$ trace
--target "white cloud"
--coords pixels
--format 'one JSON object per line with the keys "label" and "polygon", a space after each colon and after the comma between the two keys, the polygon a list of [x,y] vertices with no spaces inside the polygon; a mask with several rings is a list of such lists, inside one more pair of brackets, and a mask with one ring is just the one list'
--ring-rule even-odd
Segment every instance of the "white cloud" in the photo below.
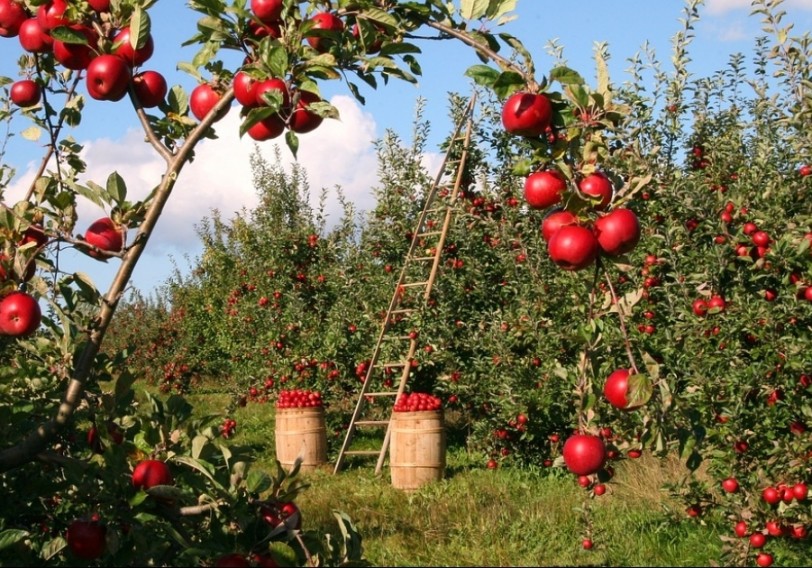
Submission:
{"label": "white cloud", "polygon": [[[250,158],[256,143],[247,136],[239,139],[239,116],[235,108],[216,125],[218,140],[203,140],[196,149],[194,161],[184,168],[146,249],[136,275],[148,268],[162,279],[172,271],[167,256],[180,257],[199,248],[194,226],[215,208],[227,219],[244,208],[253,208],[257,202],[250,166]],[[377,180],[377,159],[373,145],[376,135],[376,124],[372,116],[366,112],[350,97],[339,95],[330,100],[340,111],[341,120],[325,120],[317,130],[300,136],[299,161],[307,173],[314,207],[324,186],[330,190],[339,184],[347,199],[359,209],[369,209],[373,204],[372,188]],[[160,180],[165,164],[144,140],[143,134],[137,130],[128,130],[120,139],[98,139],[84,142],[83,154],[89,168],[80,181],[92,180],[103,185],[108,175],[116,170],[127,183],[129,201],[143,199]],[[81,233],[93,220],[107,214],[93,204],[83,201],[78,210],[79,219],[76,232]],[[27,173],[20,175],[5,196],[9,203],[21,199],[34,173],[34,166],[29,164]],[[274,159],[273,145],[280,144],[282,158],[289,170],[293,157],[281,138],[259,144],[263,157]],[[327,219],[337,221],[340,213],[336,200],[328,200],[327,212],[335,212]],[[138,278],[139,287],[157,284]],[[115,270],[108,265],[104,273]]]}
{"label": "white cloud", "polygon": [[[752,4],[751,0],[707,0],[705,7],[708,13],[714,15],[721,15],[735,10],[750,9]],[[812,0],[786,0],[783,5],[783,9],[796,8],[802,10],[812,10]]]}

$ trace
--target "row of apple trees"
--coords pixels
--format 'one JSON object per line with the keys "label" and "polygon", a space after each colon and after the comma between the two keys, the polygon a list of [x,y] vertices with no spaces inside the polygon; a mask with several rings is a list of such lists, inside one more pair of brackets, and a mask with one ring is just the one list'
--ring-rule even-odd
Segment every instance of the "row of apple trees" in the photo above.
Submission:
{"label": "row of apple trees", "polygon": [[[812,523],[807,485],[812,478],[812,359],[808,356],[812,315],[810,166],[808,43],[783,26],[780,5],[756,2],[765,33],[749,56],[733,55],[726,67],[710,77],[696,78],[689,74],[691,34],[699,2],[689,2],[684,27],[674,38],[673,69],[665,71],[652,52],[634,58],[626,83],[613,85],[605,74],[606,46],[596,49],[597,85],[593,87],[563,65],[556,65],[535,84],[559,88],[548,92],[547,124],[537,130],[516,126],[515,87],[504,87],[512,72],[475,65],[468,74],[492,93],[480,99],[469,169],[443,256],[443,271],[421,316],[399,323],[405,333],[417,332],[420,346],[412,365],[409,389],[440,395],[453,425],[488,467],[513,464],[566,465],[593,498],[603,493],[614,460],[634,458],[645,452],[678,454],[690,474],[671,491],[683,498],[688,516],[726,518],[729,561],[794,563],[803,557]],[[346,199],[339,219],[312,205],[305,171],[284,172],[276,157],[253,157],[260,206],[232,221],[215,212],[198,229],[206,250],[187,274],[177,273],[155,301],[136,297],[121,314],[116,341],[128,345],[150,321],[152,332],[135,344],[133,357],[145,375],[166,392],[186,392],[214,382],[233,393],[238,404],[272,403],[280,389],[305,388],[323,392],[335,447],[340,441],[433,175],[418,166],[429,128],[419,111],[410,143],[389,132],[378,144],[379,179],[374,209],[360,214]],[[588,436],[587,459],[568,459],[566,444],[576,434]],[[467,101],[452,97],[448,111],[458,119]],[[529,84],[530,55],[524,51],[524,84]],[[398,379],[383,377],[382,391]]]}

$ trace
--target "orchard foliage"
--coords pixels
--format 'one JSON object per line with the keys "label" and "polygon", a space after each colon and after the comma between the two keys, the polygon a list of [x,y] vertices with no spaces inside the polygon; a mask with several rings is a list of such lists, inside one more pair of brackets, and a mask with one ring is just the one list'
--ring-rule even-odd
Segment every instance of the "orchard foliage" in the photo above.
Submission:
{"label": "orchard foliage", "polygon": [[[199,83],[189,92],[150,72],[152,0],[0,0],[0,42],[20,47],[20,80],[3,79],[0,118],[25,125],[22,142],[46,140],[41,168],[21,201],[5,203],[12,168],[0,167],[3,300],[27,299],[0,307],[3,436],[0,469],[10,506],[0,518],[0,554],[11,563],[101,561],[107,564],[267,563],[269,554],[298,563],[337,563],[361,559],[357,536],[347,516],[337,513],[343,541],[302,530],[292,500],[303,486],[296,476],[252,470],[249,450],[230,443],[236,425],[223,416],[194,418],[184,397],[203,378],[220,381],[238,404],[270,402],[280,390],[318,390],[339,439],[433,175],[420,167],[428,130],[419,108],[411,145],[388,133],[378,145],[379,179],[374,209],[361,216],[341,194],[342,215],[328,224],[324,206],[311,207],[306,173],[255,154],[253,164],[260,205],[232,221],[215,212],[198,227],[205,250],[189,274],[178,273],[155,299],[118,304],[176,182],[199,141],[215,136],[215,123],[230,111],[241,114],[240,133],[260,141],[282,137],[295,155],[302,135],[338,113],[319,91],[322,81],[339,80],[362,103],[360,83],[373,87],[420,75],[419,38],[426,32],[470,46],[482,61],[465,72],[482,92],[471,153],[440,278],[420,316],[395,324],[421,342],[411,369],[410,390],[440,397],[470,447],[489,465],[569,466],[591,498],[601,496],[613,474],[612,461],[646,452],[679,454],[689,475],[671,490],[684,498],[689,516],[727,517],[732,530],[726,560],[796,563],[803,558],[812,517],[805,486],[811,480],[810,329],[812,306],[808,36],[792,36],[777,0],[753,2],[767,35],[757,41],[751,69],[738,54],[714,77],[693,78],[688,71],[690,43],[702,1],[688,0],[668,72],[647,50],[631,59],[630,81],[614,85],[607,74],[608,46],[597,45],[595,86],[564,64],[560,45],[548,45],[554,64],[542,71],[519,39],[481,25],[507,19],[515,0],[301,2],[196,0],[187,3],[199,18],[193,59],[178,66]],[[152,189],[135,190],[115,171],[102,180],[86,179],[82,148],[69,133],[96,104],[128,104],[166,167]],[[106,293],[61,258],[69,246],[118,268]],[[549,171],[558,182],[552,197],[525,206],[527,177]],[[604,399],[605,381],[626,369],[625,408]],[[166,464],[154,485],[130,477],[145,459]],[[78,218],[86,203],[104,209],[104,217]],[[162,395],[133,392],[138,380],[151,382]],[[453,95],[449,112],[458,120],[467,101]],[[586,503],[584,541],[595,547]],[[571,461],[572,440],[589,440]]]}
{"label": "orchard foliage", "polygon": [[[748,544],[731,530],[740,521],[747,523],[746,535],[765,534],[767,553],[788,564],[803,558],[811,518],[808,498],[795,499],[793,488],[810,480],[810,339],[812,270],[810,266],[809,133],[804,126],[809,110],[807,41],[790,35],[778,6],[756,3],[767,35],[757,40],[751,69],[740,54],[713,77],[692,78],[686,68],[699,3],[688,3],[683,30],[674,36],[674,70],[664,71],[654,53],[643,52],[631,60],[630,80],[617,86],[605,75],[608,47],[596,47],[598,85],[593,88],[561,63],[531,83],[532,58],[517,47],[518,61],[471,67],[468,75],[495,94],[480,105],[466,185],[443,256],[443,272],[420,319],[402,323],[403,334],[417,334],[420,344],[408,388],[441,396],[452,421],[488,467],[513,464],[565,465],[560,452],[572,432],[602,439],[607,465],[579,480],[593,498],[601,495],[611,477],[613,460],[638,457],[641,451],[678,454],[686,466],[685,481],[669,489],[684,499],[688,516],[722,518],[731,526],[727,560],[755,562]],[[326,225],[324,210],[312,211],[304,172],[289,174],[260,158],[254,164],[261,206],[229,224],[216,214],[200,226],[205,251],[188,276],[176,275],[162,300],[188,318],[173,348],[160,354],[167,361],[179,353],[188,367],[222,377],[239,401],[258,404],[291,386],[320,389],[338,441],[345,423],[432,177],[418,166],[428,128],[419,109],[411,146],[389,132],[378,145],[379,176],[375,208],[361,216],[345,200],[342,218]],[[540,228],[553,207],[564,207],[579,223],[599,227],[607,212],[632,211],[639,220],[639,236],[603,249],[582,271],[563,271],[550,259]],[[547,135],[517,136],[505,131],[504,101],[531,84],[549,95],[553,110]],[[525,178],[544,169],[567,181],[558,203],[524,207]],[[611,182],[611,202],[590,198],[581,181],[598,172]],[[784,499],[770,504],[761,494],[768,486]],[[622,398],[604,387],[624,377]],[[450,112],[458,117],[466,101],[451,97]],[[731,478],[737,483],[732,493],[720,484]],[[157,359],[144,362],[145,368],[159,368]],[[170,388],[191,388],[181,381]]]}

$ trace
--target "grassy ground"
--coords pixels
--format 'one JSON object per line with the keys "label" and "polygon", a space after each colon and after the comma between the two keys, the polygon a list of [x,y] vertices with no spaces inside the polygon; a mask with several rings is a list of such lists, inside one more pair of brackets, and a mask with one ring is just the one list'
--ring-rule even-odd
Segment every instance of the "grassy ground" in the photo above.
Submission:
{"label": "grassy ground", "polygon": [[[449,448],[446,478],[410,494],[391,487],[387,468],[379,478],[374,475],[374,460],[350,466],[335,476],[330,463],[318,471],[302,474],[312,486],[301,495],[298,501],[306,527],[336,533],[333,509],[347,513],[362,534],[366,558],[375,565],[398,566],[515,566],[540,565],[679,566],[709,565],[719,560],[721,544],[716,528],[668,511],[671,507],[681,510],[661,489],[662,483],[680,475],[680,464],[644,458],[619,464],[607,494],[591,501],[569,474],[505,468],[493,470],[483,469],[481,456],[471,456],[462,448]],[[273,405],[250,404],[235,413],[239,431],[235,441],[265,448],[257,457],[257,467],[273,467],[275,457]],[[229,401],[225,395],[209,394],[188,397],[200,412],[222,410]],[[588,552],[580,546],[588,527],[583,510],[589,507],[594,549]]]}

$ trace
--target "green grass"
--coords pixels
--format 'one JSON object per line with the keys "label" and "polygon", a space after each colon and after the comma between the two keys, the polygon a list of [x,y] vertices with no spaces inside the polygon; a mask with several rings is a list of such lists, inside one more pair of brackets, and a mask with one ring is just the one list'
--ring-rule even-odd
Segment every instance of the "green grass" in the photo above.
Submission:
{"label": "green grass", "polygon": [[[462,447],[449,448],[446,478],[410,494],[392,487],[386,467],[380,477],[374,474],[375,459],[349,462],[345,470],[334,476],[332,462],[319,471],[299,474],[312,485],[297,499],[306,528],[338,533],[332,510],[347,512],[363,537],[365,556],[373,565],[400,566],[520,566],[533,565],[682,566],[711,565],[720,559],[721,543],[712,521],[706,525],[668,511],[682,509],[661,490],[662,482],[675,479],[682,472],[678,463],[645,458],[618,464],[608,494],[593,500],[564,471],[504,468],[489,471],[483,467],[481,456],[470,456]],[[235,443],[257,447],[256,467],[269,469],[275,466],[273,405],[250,404],[232,414],[239,423]],[[228,404],[228,396],[211,393],[188,397],[199,413],[222,411]],[[588,552],[580,545],[587,529],[583,506],[589,506],[594,548]]]}

